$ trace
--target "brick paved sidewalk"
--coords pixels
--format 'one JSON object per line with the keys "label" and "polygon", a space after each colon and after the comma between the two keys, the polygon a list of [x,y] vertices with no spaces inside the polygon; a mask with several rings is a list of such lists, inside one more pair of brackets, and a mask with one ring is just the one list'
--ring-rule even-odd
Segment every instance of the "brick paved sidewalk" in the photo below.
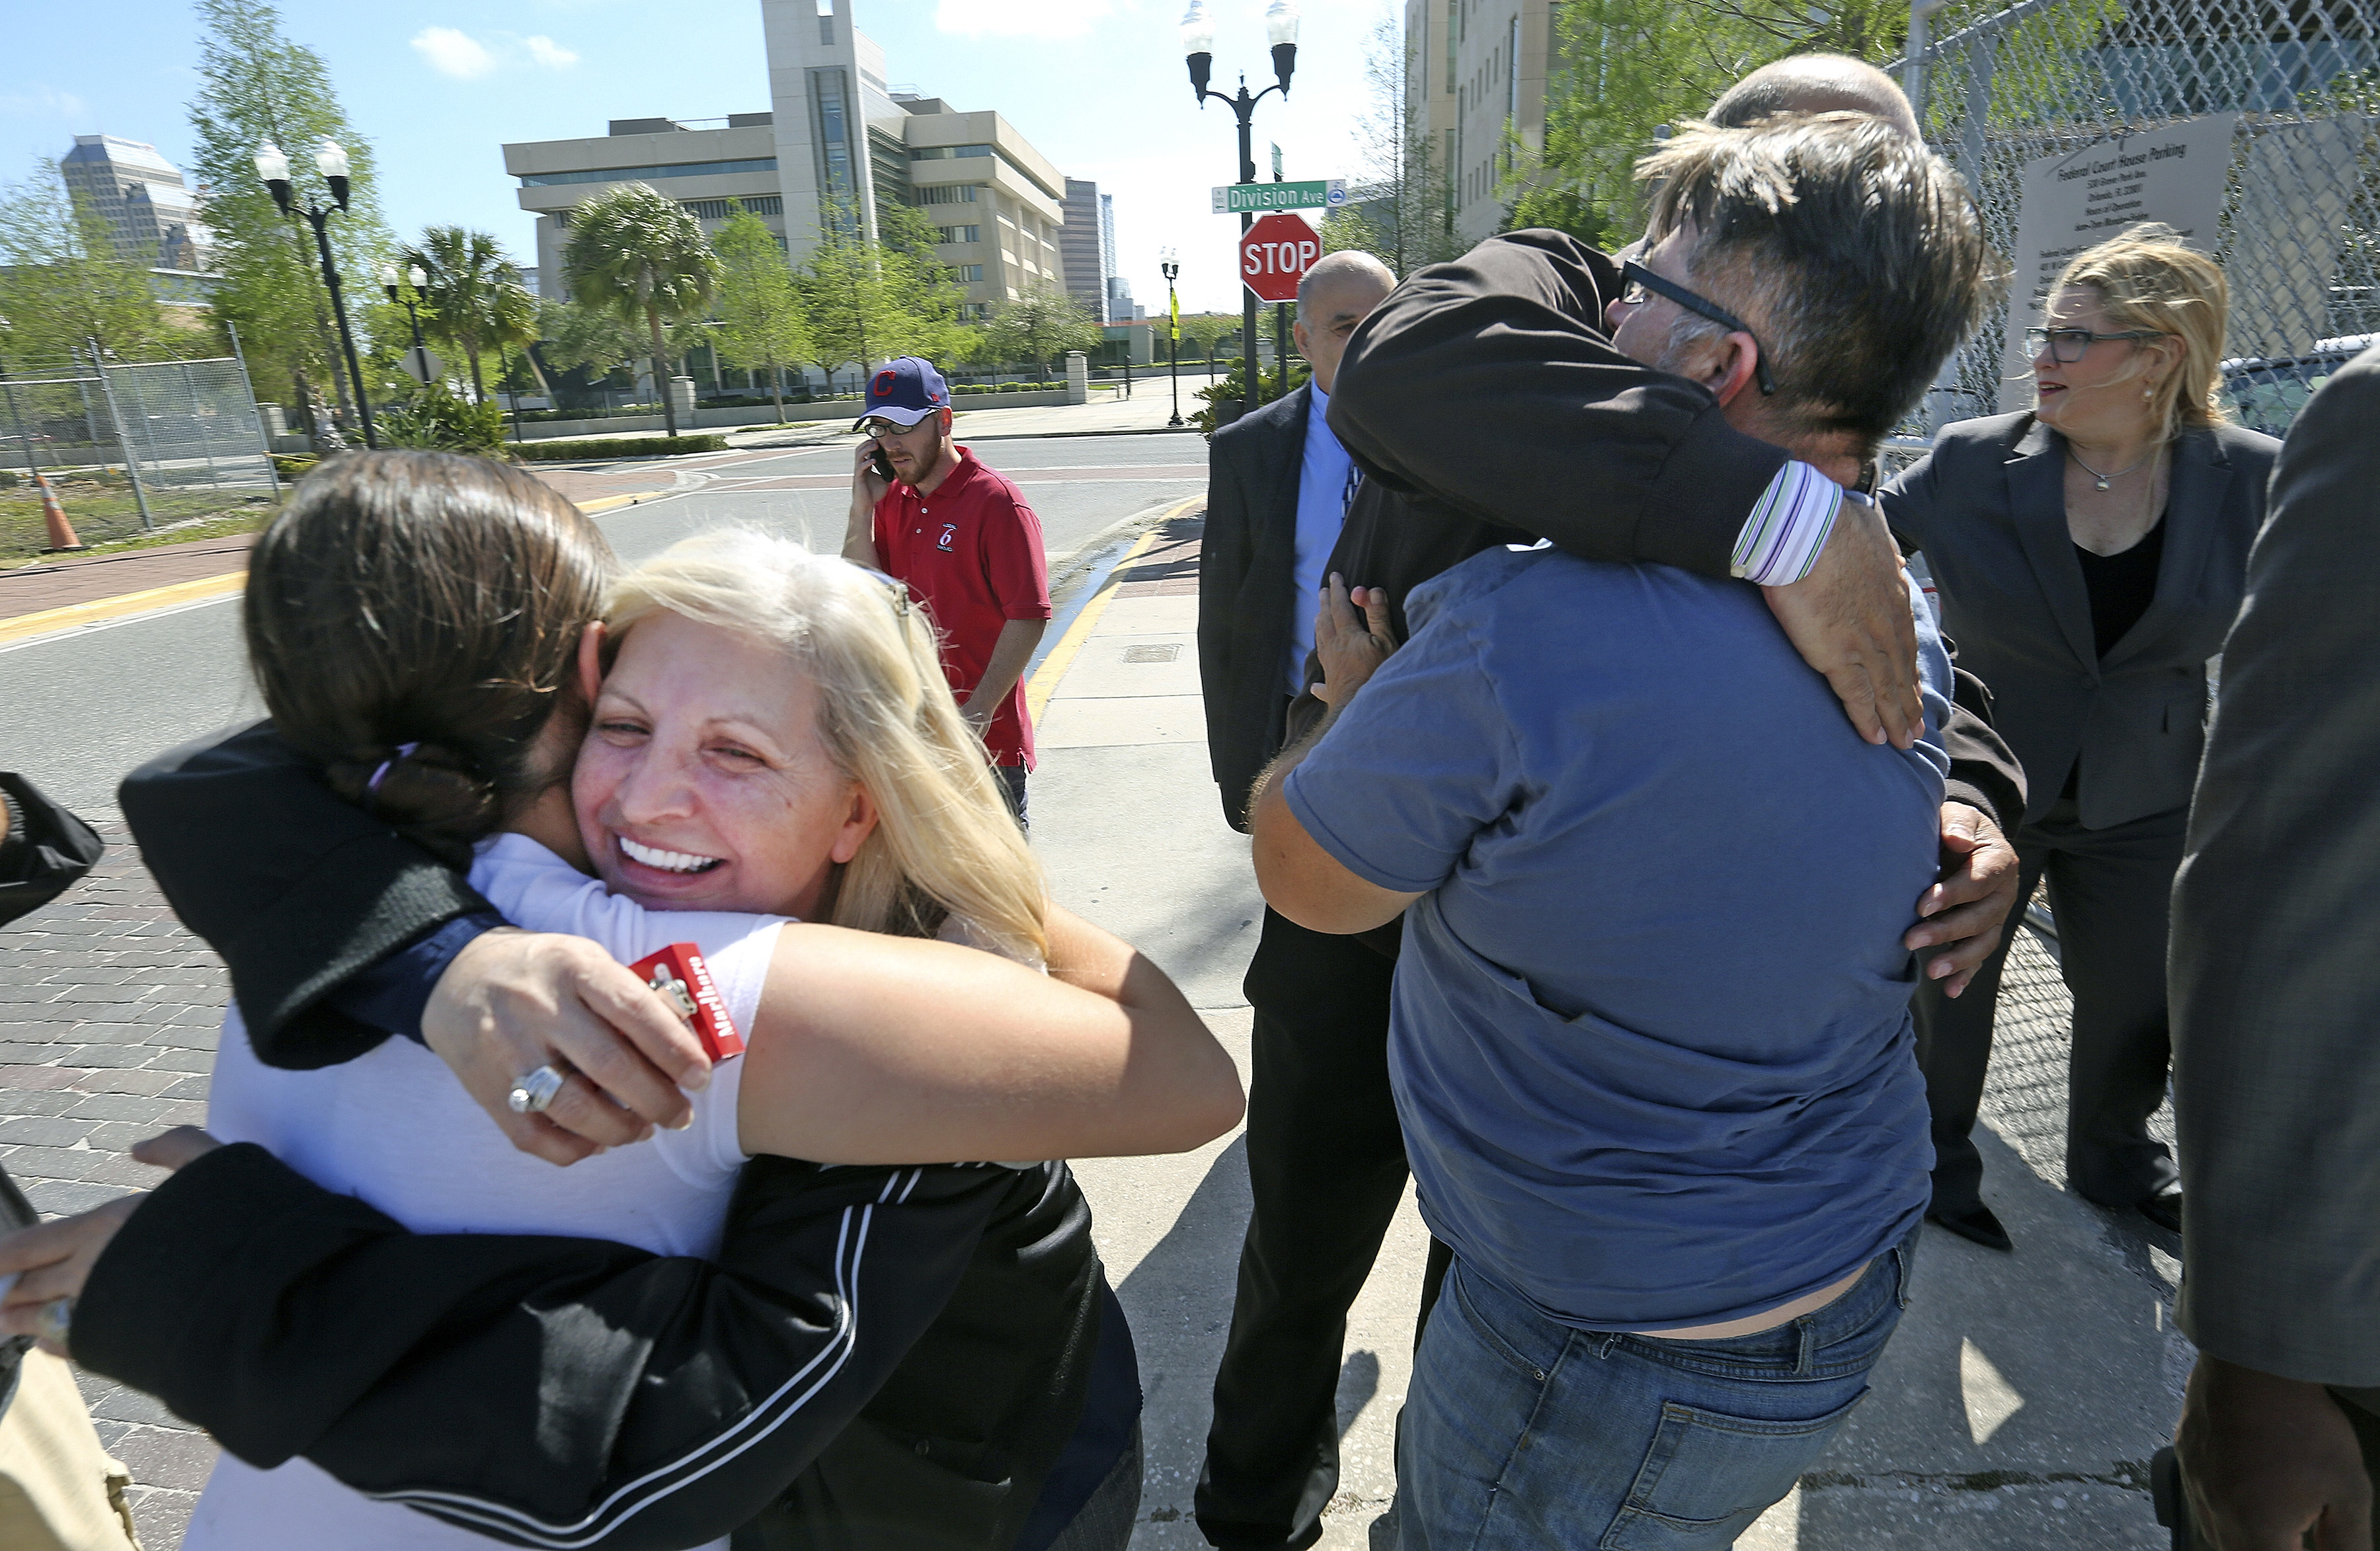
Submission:
{"label": "brick paved sidewalk", "polygon": [[253,534],[237,534],[180,544],[165,545],[86,559],[64,559],[0,571],[0,621],[245,570]]}

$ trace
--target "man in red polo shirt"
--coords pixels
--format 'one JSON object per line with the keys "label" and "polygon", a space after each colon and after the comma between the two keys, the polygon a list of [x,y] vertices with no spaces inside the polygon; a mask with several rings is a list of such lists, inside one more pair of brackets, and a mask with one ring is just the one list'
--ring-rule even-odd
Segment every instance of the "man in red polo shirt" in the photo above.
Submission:
{"label": "man in red polo shirt", "polygon": [[[843,555],[905,583],[943,635],[943,667],[965,716],[980,736],[1018,822],[1026,823],[1026,779],[1036,759],[1022,674],[1051,616],[1046,560],[1039,520],[1014,485],[953,441],[948,385],[934,365],[907,356],[880,367],[871,377],[858,430],[867,438],[856,451],[852,504]],[[878,452],[892,467],[893,479],[881,479],[873,464]]]}

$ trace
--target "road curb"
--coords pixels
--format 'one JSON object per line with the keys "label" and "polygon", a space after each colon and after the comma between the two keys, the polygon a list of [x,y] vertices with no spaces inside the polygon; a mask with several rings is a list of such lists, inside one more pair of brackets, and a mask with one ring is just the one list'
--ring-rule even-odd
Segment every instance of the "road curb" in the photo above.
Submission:
{"label": "road curb", "polygon": [[242,590],[249,572],[241,570],[31,613],[0,622],[0,648],[19,644],[33,638],[119,621],[132,616],[202,602]]}

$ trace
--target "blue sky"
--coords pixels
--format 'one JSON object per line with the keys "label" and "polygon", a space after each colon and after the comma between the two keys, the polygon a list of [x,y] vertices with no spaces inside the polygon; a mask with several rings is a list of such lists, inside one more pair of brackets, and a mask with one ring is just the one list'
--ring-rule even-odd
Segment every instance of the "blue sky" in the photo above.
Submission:
{"label": "blue sky", "polygon": [[[351,118],[378,148],[383,207],[400,236],[447,222],[494,231],[518,257],[532,253],[530,218],[519,210],[498,148],[506,141],[601,135],[609,117],[708,117],[770,107],[757,0],[479,0],[473,4],[286,2],[281,8],[285,32],[323,55]],[[1238,221],[1208,213],[1208,188],[1234,175],[1233,117],[1220,103],[1194,109],[1175,33],[1183,0],[844,0],[841,8],[886,49],[889,77],[968,110],[997,109],[1071,176],[1093,178],[1116,198],[1122,264],[1140,302],[1161,308],[1160,247],[1181,249],[1184,309],[1238,309],[1230,248]],[[155,143],[171,161],[188,165],[196,23],[188,6],[170,0],[116,0],[95,12],[66,5],[16,7],[7,30],[11,67],[0,85],[0,182],[27,176],[36,157],[62,155],[75,134],[102,132]],[[1268,176],[1267,142],[1280,142],[1291,178],[1361,175],[1349,126],[1365,106],[1364,43],[1388,0],[1305,0],[1299,69],[1288,104],[1271,97],[1257,111],[1257,157]],[[1270,81],[1259,0],[1216,0],[1218,85],[1244,67],[1257,86]]]}

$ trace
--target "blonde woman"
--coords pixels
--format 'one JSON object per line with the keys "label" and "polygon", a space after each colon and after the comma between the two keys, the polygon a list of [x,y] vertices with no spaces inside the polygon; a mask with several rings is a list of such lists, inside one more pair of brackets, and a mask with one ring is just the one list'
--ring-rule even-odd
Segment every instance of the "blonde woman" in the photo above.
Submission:
{"label": "blonde woman", "polygon": [[[224,1140],[259,1144],[330,1190],[423,1234],[469,1234],[484,1246],[478,1297],[425,1278],[441,1240],[417,1239],[393,1278],[361,1275],[388,1233],[366,1232],[261,1170],[256,1147],[198,1157],[188,1174],[133,1214],[113,1288],[103,1258],[75,1327],[76,1356],[129,1375],[225,1437],[185,1544],[254,1548],[467,1546],[486,1528],[528,1545],[708,1544],[761,1512],[775,1545],[904,1544],[905,1535],[1018,1547],[1109,1546],[1128,1533],[1139,1472],[1129,1336],[1088,1245],[1087,1211],[1062,1165],[989,1165],[1017,1179],[941,1242],[893,1218],[913,1192],[936,1188],[917,1168],[874,1174],[780,1163],[1026,1157],[1195,1145],[1239,1110],[1229,1061],[1171,986],[1125,946],[1050,906],[941,675],[931,634],[896,589],[839,561],[750,536],[692,541],[612,586],[607,625],[587,630],[610,555],[578,515],[524,476],[429,454],[373,454],[330,466],[260,541],[249,595],[249,645],[280,733],[384,823],[442,852],[465,854],[473,887],[510,922],[577,935],[624,962],[690,940],[700,948],[749,1052],[720,1065],[695,1099],[691,1125],[562,1170],[516,1150],[424,1046],[398,1038],[325,1070],[275,1070],[259,1060],[236,1008],[218,1056],[209,1123]],[[738,1312],[722,1278],[665,1283],[701,1290],[613,1295],[613,1256],[521,1300],[537,1350],[522,1363],[468,1328],[514,1303],[502,1235],[575,1233],[666,1255],[717,1256],[767,1284],[763,1313]],[[860,1350],[868,1322],[900,1314],[909,1281],[950,1311],[853,1421],[854,1399],[820,1398]],[[756,1266],[755,1247],[803,1191],[856,1177],[829,1252],[832,1297],[790,1268]],[[210,1260],[221,1224],[185,1181],[229,1170],[291,1206],[273,1212],[271,1252]],[[80,1292],[122,1214],[25,1235],[30,1297]],[[338,1228],[346,1236],[315,1279],[232,1285]],[[254,1411],[315,1418],[294,1441]],[[424,1336],[422,1300],[455,1311]]]}
{"label": "blonde woman", "polygon": [[[2042,325],[2031,330],[2036,407],[1945,428],[1929,455],[1893,481],[1879,498],[1903,544],[1922,550],[1938,586],[1946,630],[1994,697],[1997,726],[2024,765],[2030,794],[2017,844],[2024,899],[2046,878],[2074,1007],[2066,1168],[2070,1185],[2086,1198],[2180,1231],[2175,1163],[2146,1125],[2165,1097],[2169,1051],[2165,982],[2168,894],[2179,862],[2209,702],[2208,670],[2241,602],[2247,552],[2261,521],[2277,441],[2227,424],[2217,402],[2228,293],[2221,269],[2163,225],[2143,225],[2074,257],[2049,295]],[[1981,1159],[1971,1138],[1985,1076],[2006,940],[1957,1000],[1925,981],[1915,1007],[1937,1149],[1932,1216],[1955,1232],[2000,1250],[2010,1241],[1981,1195]]]}

